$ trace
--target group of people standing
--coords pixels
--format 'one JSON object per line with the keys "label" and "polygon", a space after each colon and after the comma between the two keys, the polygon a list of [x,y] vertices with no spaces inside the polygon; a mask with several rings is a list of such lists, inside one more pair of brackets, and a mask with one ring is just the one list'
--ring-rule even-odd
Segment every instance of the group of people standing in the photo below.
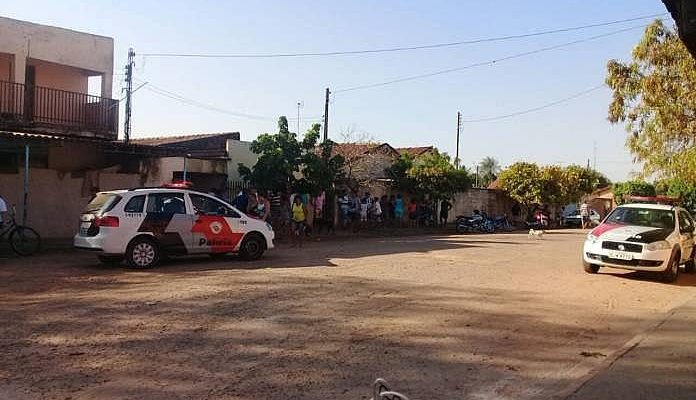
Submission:
{"label": "group of people standing", "polygon": [[[357,192],[350,193],[345,189],[337,199],[341,217],[341,223],[344,228],[356,221],[364,222],[373,221],[378,223],[387,222],[393,223],[401,227],[406,219],[410,226],[429,226],[437,224],[446,225],[452,205],[447,199],[439,202],[428,199],[420,199],[412,198],[407,202],[401,194],[377,197],[365,192],[363,196],[359,196]],[[434,218],[439,207],[439,219]]]}

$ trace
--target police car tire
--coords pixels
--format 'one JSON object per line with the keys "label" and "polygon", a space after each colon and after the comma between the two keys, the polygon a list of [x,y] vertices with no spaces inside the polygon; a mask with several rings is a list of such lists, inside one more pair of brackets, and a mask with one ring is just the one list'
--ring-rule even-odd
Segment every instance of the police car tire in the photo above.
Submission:
{"label": "police car tire", "polygon": [[600,267],[598,265],[587,263],[583,263],[583,268],[586,273],[595,274],[599,271]]}
{"label": "police car tire", "polygon": [[[126,251],[126,260],[128,265],[133,268],[143,269],[144,268],[149,268],[155,265],[159,262],[161,256],[161,252],[158,245],[151,239],[144,237],[140,237],[132,240],[129,244]],[[145,259],[150,261],[144,264],[142,257],[145,257]],[[141,254],[144,250],[146,254]]]}
{"label": "police car tire", "polygon": [[240,247],[239,254],[241,258],[248,261],[252,261],[257,259],[261,257],[265,250],[265,240],[260,234],[256,233],[250,233],[245,236]]}
{"label": "police car tire", "polygon": [[679,271],[679,266],[680,254],[676,251],[670,259],[668,268],[663,272],[661,277],[663,282],[669,283],[673,282],[677,279]]}

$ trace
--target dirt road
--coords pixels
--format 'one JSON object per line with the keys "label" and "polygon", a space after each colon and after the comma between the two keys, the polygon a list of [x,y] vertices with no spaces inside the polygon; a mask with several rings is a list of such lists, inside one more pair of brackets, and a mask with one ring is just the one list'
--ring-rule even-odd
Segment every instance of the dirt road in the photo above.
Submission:
{"label": "dirt road", "polygon": [[278,248],[258,262],[247,263],[237,260],[188,259],[174,261],[152,270],[138,271],[100,266],[91,255],[66,252],[22,260],[14,258],[0,260],[0,391],[8,399],[367,399],[373,379],[381,376],[413,399],[546,399],[558,396],[667,312],[695,295],[696,276],[683,274],[672,286],[651,280],[651,276],[614,270],[595,275],[584,274],[580,265],[581,232],[557,231],[535,241],[522,234],[466,236],[431,236],[313,242],[303,249]]}

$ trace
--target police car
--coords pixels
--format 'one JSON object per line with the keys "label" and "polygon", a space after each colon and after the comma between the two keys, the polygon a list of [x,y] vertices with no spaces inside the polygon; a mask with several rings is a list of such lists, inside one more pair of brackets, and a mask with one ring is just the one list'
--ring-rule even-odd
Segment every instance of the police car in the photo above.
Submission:
{"label": "police car", "polygon": [[246,215],[227,203],[210,195],[173,186],[159,188],[141,188],[100,192],[86,206],[80,218],[79,232],[74,236],[74,248],[96,252],[102,263],[119,264],[124,258],[130,267],[145,268],[155,265],[163,256],[201,254],[221,255],[229,253],[237,253],[245,259],[253,260],[261,257],[265,250],[273,247],[274,233],[270,224]]}
{"label": "police car", "polygon": [[619,206],[610,213],[601,224],[588,234],[583,247],[583,260],[584,270],[589,273],[597,273],[601,267],[608,267],[644,271],[654,271],[660,273],[664,281],[669,282],[676,280],[680,265],[684,265],[685,272],[693,272],[695,267],[694,258],[694,233],[695,223],[689,212],[682,208],[668,204],[659,204],[659,198],[653,203],[635,203]]}

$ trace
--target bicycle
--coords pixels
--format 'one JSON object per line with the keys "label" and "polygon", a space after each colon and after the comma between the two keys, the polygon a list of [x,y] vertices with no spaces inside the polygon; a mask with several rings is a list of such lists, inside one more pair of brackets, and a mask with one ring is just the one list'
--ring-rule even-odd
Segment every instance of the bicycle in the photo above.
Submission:
{"label": "bicycle", "polygon": [[16,211],[15,207],[13,205],[9,223],[4,227],[0,223],[0,239],[7,238],[12,249],[17,255],[24,256],[31,256],[40,250],[41,239],[38,233],[33,229],[29,227],[17,224],[15,219]]}

